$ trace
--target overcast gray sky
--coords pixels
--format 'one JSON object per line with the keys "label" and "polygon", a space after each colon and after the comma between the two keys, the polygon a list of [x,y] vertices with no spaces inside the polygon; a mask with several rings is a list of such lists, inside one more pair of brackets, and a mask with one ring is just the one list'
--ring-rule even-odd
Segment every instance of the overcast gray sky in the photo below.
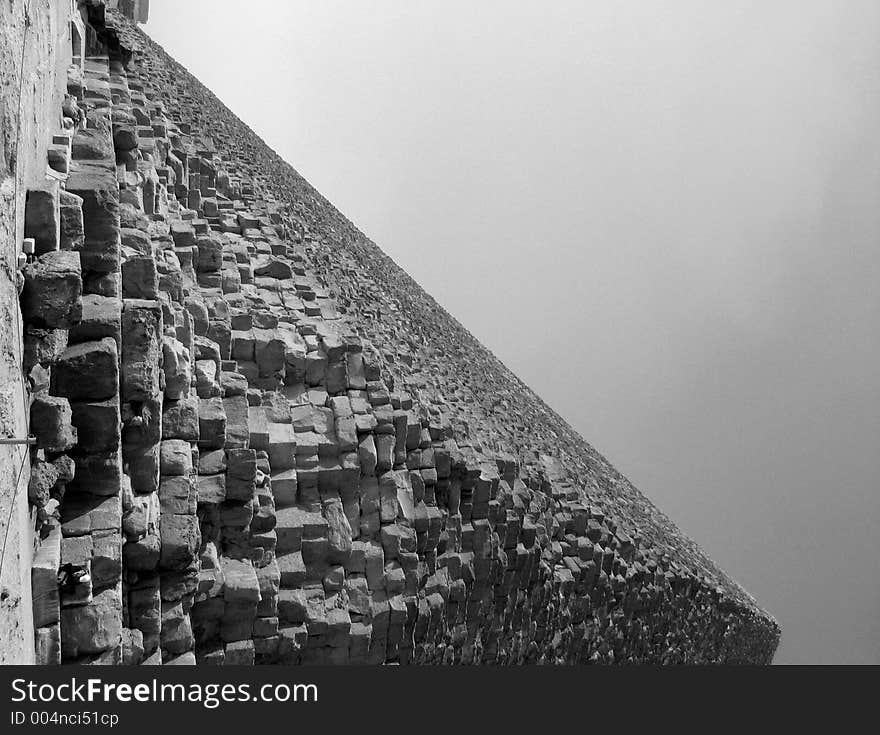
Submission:
{"label": "overcast gray sky", "polygon": [[880,663],[880,144],[880,4],[873,0],[511,2],[440,1],[153,0],[147,30],[587,438],[773,613],[784,628],[779,663]]}

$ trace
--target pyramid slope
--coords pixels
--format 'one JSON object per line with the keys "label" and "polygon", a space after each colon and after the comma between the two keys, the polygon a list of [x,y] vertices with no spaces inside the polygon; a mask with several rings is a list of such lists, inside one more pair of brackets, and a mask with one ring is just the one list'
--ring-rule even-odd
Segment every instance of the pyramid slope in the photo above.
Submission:
{"label": "pyramid slope", "polygon": [[[161,652],[204,662],[412,662],[417,663],[770,662],[780,637],[776,622],[618,471],[212,94],[135,25],[111,10],[94,20],[110,52],[110,86],[152,115],[151,129],[140,126],[139,154],[121,157],[150,184],[151,222],[139,225],[155,246],[164,323],[183,340],[191,328],[199,406],[198,512],[163,501],[159,577],[164,608],[176,599],[191,600],[171,615],[168,631],[192,626],[192,638],[160,633]],[[139,178],[125,174],[119,196],[124,203],[148,190]],[[165,414],[178,409],[179,395],[169,402],[170,356],[164,357]],[[129,607],[145,573],[122,585]],[[140,622],[129,619],[125,627],[153,636]],[[148,305],[125,302],[124,309],[149,311]],[[198,544],[187,529],[197,522]],[[198,573],[196,592],[186,586]],[[164,433],[162,487],[166,475]]]}
{"label": "pyramid slope", "polygon": [[[218,99],[143,32],[128,25],[131,48],[149,49],[176,77],[179,73],[200,96],[200,104],[189,111],[188,121],[217,143],[221,129],[226,127],[226,153],[231,153],[228,143],[239,139],[239,155],[235,157],[255,182],[261,182],[265,191],[293,205],[304,239],[314,238],[310,261],[331,289],[342,295],[353,325],[378,348],[412,359],[411,370],[400,360],[387,364],[395,379],[448,413],[463,437],[487,453],[512,451],[523,464],[524,474],[534,473],[540,484],[556,483],[578,489],[578,499],[619,524],[619,529],[637,537],[657,560],[668,557],[672,571],[723,591],[725,596],[771,622],[749,594],[708,558],[701,549],[619,472],[412,279]],[[250,166],[241,156],[245,151],[258,161]],[[392,314],[392,319],[376,320],[375,313]]]}

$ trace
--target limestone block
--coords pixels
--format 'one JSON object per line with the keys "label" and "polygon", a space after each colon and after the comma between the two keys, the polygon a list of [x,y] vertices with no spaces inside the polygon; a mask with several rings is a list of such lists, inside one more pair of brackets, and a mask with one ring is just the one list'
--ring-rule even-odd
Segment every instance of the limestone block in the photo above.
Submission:
{"label": "limestone block", "polygon": [[390,524],[381,527],[381,541],[386,562],[397,558],[402,553],[410,553],[416,551],[416,534],[414,529],[398,524]]}
{"label": "limestone block", "polygon": [[228,500],[248,501],[254,494],[256,487],[255,481],[256,477],[256,452],[251,449],[228,449],[227,455],[226,490]]}
{"label": "limestone block", "polygon": [[107,337],[113,338],[119,348],[121,344],[121,302],[118,297],[95,294],[85,294],[82,298],[82,311],[81,320],[70,328],[69,343],[73,344],[101,339]]}
{"label": "limestone block", "polygon": [[255,345],[255,360],[258,366],[260,376],[266,377],[283,372],[285,365],[286,344],[276,330],[262,329],[253,329]]}
{"label": "limestone block", "polygon": [[61,513],[62,532],[65,537],[78,536],[83,536],[100,531],[113,531],[118,533],[121,528],[122,514],[121,501],[119,497],[106,497],[76,493],[72,495],[66,494]]}
{"label": "limestone block", "polygon": [[118,398],[114,397],[104,401],[88,401],[71,403],[72,416],[71,421],[76,430],[80,450],[91,454],[114,451],[119,447],[121,436],[121,425]]}
{"label": "limestone block", "polygon": [[159,497],[163,524],[165,515],[177,514],[182,515],[195,515],[197,504],[196,476],[191,474],[183,477],[163,477],[159,489]]}
{"label": "limestone block", "polygon": [[226,439],[224,445],[227,450],[248,448],[250,439],[249,418],[249,409],[246,397],[242,395],[223,397],[223,405],[226,416]]}
{"label": "limestone block", "polygon": [[296,551],[277,556],[277,562],[280,575],[280,585],[284,588],[291,589],[300,587],[305,583],[307,573],[305,564],[300,551]]}
{"label": "limestone block", "polygon": [[30,425],[31,431],[37,439],[37,447],[53,453],[66,451],[77,443],[77,434],[76,429],[72,427],[72,412],[68,399],[53,396],[43,393],[35,396],[31,404],[30,415]]}
{"label": "limestone block", "polygon": [[120,267],[119,240],[120,217],[119,204],[119,188],[116,178],[115,166],[103,162],[73,161],[67,183],[67,191],[82,198],[82,206],[84,226],[84,243],[81,252],[82,271],[92,271],[103,274],[118,272]]}
{"label": "limestone block", "polygon": [[48,537],[44,538],[34,557],[31,572],[31,585],[33,605],[33,623],[35,628],[53,625],[58,623],[60,619],[60,601],[58,581],[58,571],[61,565],[61,529],[59,525],[54,525],[50,531]]}
{"label": "limestone block", "polygon": [[225,652],[224,665],[237,666],[249,666],[254,665],[255,657],[254,641],[250,640],[241,640],[227,643],[225,647]]}
{"label": "limestone block", "polygon": [[161,539],[161,547],[160,564],[161,568],[171,570],[188,568],[192,563],[197,553],[200,540],[200,534],[198,520],[194,515],[187,515],[167,514],[163,513],[160,521]]}
{"label": "limestone block", "polygon": [[45,330],[27,326],[24,337],[24,350],[22,358],[22,366],[24,374],[30,374],[37,364],[48,367],[54,364],[68,347],[69,331],[64,329]]}
{"label": "limestone block", "polygon": [[62,655],[65,660],[70,661],[87,654],[98,654],[116,647],[121,644],[122,622],[122,602],[119,587],[110,587],[94,596],[88,605],[63,609],[61,615]]}
{"label": "limestone block", "polygon": [[200,400],[194,396],[173,400],[166,401],[163,406],[162,419],[162,437],[169,439],[180,439],[192,442],[198,442],[200,434],[200,427],[199,414]]}
{"label": "limestone block", "polygon": [[160,642],[162,649],[173,655],[179,655],[191,650],[195,642],[190,617],[184,610],[181,601],[161,602],[161,619]]}
{"label": "limestone block", "polygon": [[123,339],[122,354],[122,381],[121,394],[124,401],[144,401],[154,399],[160,395],[162,318],[159,302],[127,299],[123,303],[122,322]]}
{"label": "limestone block", "polygon": [[28,499],[30,503],[39,507],[43,507],[48,503],[51,491],[57,482],[59,477],[59,470],[51,463],[38,459],[32,464],[28,487]]}
{"label": "limestone block", "polygon": [[388,472],[381,476],[379,488],[380,492],[380,514],[383,522],[393,522],[399,517],[404,521],[411,524],[414,519],[414,508],[413,495],[408,472],[401,470]]}
{"label": "limestone block", "polygon": [[269,447],[269,424],[265,410],[262,406],[248,406],[248,413],[249,439],[249,447],[259,451],[268,451]]}
{"label": "limestone block", "polygon": [[122,631],[122,664],[128,666],[140,664],[144,658],[144,640],[142,631],[137,629],[125,628]]}
{"label": "limestone block", "polygon": [[303,511],[295,507],[276,509],[276,524],[275,528],[277,539],[277,552],[281,554],[301,551],[302,545],[304,519],[306,515]]}
{"label": "limestone block", "polygon": [[300,589],[280,589],[278,595],[278,616],[280,624],[298,624],[305,623],[308,617],[308,599],[304,590]]}
{"label": "limestone block", "polygon": [[[221,381],[222,396],[227,397],[246,396],[248,391],[248,380],[241,374],[224,370],[221,374]],[[248,407],[247,401],[245,401],[245,407]]]}
{"label": "limestone block", "polygon": [[122,263],[122,296],[127,299],[154,300],[158,298],[159,288],[159,277],[156,259],[151,255],[136,254],[125,257]]}
{"label": "limestone block", "polygon": [[59,249],[64,250],[80,250],[84,243],[83,202],[82,198],[70,192],[63,190],[60,193],[59,220]]}
{"label": "limestone block", "polygon": [[245,331],[233,330],[231,334],[231,356],[234,360],[251,362],[255,360],[255,337],[252,329]]}
{"label": "limestone block", "polygon": [[197,336],[202,336],[206,335],[209,327],[209,322],[207,308],[204,302],[201,298],[189,297],[185,301],[185,308],[191,314],[193,321],[193,327],[194,331]]}
{"label": "limestone block", "polygon": [[377,543],[373,542],[364,548],[365,566],[365,574],[369,589],[374,591],[384,589],[385,564],[383,547]]}
{"label": "limestone block", "polygon": [[93,548],[91,562],[91,569],[92,583],[95,588],[103,587],[117,583],[121,579],[122,565],[122,538],[117,528],[107,530],[100,530],[92,532]]}
{"label": "limestone block", "polygon": [[184,221],[178,220],[171,222],[170,227],[171,234],[174,241],[175,247],[183,248],[196,246],[197,243],[195,230],[191,223]]}
{"label": "limestone block", "polygon": [[276,506],[280,508],[294,505],[297,501],[297,474],[295,469],[290,469],[271,473],[271,480],[272,491],[275,499]]}
{"label": "limestone block", "polygon": [[139,577],[137,583],[129,588],[127,609],[129,626],[133,629],[141,630],[146,655],[152,654],[158,648],[160,641],[161,615],[161,602],[159,576],[154,574]]}
{"label": "limestone block", "polygon": [[344,512],[342,503],[338,498],[325,503],[323,507],[323,514],[327,521],[328,527],[327,535],[328,545],[328,560],[343,564],[347,562],[352,549],[352,531],[349,521]]}
{"label": "limestone block", "polygon": [[204,235],[197,238],[197,256],[195,267],[197,273],[212,273],[220,271],[222,263],[222,241],[217,237]]}
{"label": "limestone block", "polygon": [[226,416],[222,399],[216,397],[208,399],[198,399],[198,409],[199,431],[198,443],[200,449],[208,450],[223,448],[226,442]]}
{"label": "limestone block", "polygon": [[358,447],[358,456],[362,473],[365,475],[373,475],[377,468],[378,458],[377,449],[373,434],[366,434],[360,440]]}
{"label": "limestone block", "polygon": [[216,474],[214,475],[199,475],[197,482],[197,489],[198,507],[204,507],[208,506],[215,507],[219,507],[226,499],[226,474]]}
{"label": "limestone block", "polygon": [[60,665],[62,661],[61,656],[60,623],[56,623],[52,625],[35,629],[34,633],[35,641],[35,658],[34,663],[39,666]]}
{"label": "limestone block", "polygon": [[179,340],[165,335],[162,340],[163,366],[165,381],[165,397],[174,400],[185,398],[189,393],[192,381],[192,374],[189,350]]}
{"label": "limestone block", "polygon": [[120,453],[116,451],[90,455],[80,455],[75,458],[76,466],[75,476],[68,486],[68,491],[75,493],[87,493],[99,496],[110,496],[117,495],[120,491],[122,483],[122,469]]}
{"label": "limestone block", "polygon": [[154,492],[159,488],[160,468],[160,446],[158,444],[145,446],[124,446],[124,455],[127,466],[127,473],[130,479],[132,488],[136,493],[149,493]]}
{"label": "limestone block", "polygon": [[61,356],[53,371],[54,393],[65,396],[72,400],[105,400],[116,394],[119,381],[116,344],[113,339],[105,338],[98,341],[88,342],[68,347]]}
{"label": "limestone block", "polygon": [[214,397],[219,397],[221,393],[217,372],[217,363],[213,360],[197,360],[195,364],[196,387],[198,397],[206,399]]}
{"label": "limestone block", "polygon": [[383,472],[391,469],[394,464],[395,435],[386,433],[379,433],[375,435],[377,459],[376,466],[376,472]]}
{"label": "limestone block", "polygon": [[123,499],[123,514],[122,529],[126,536],[136,539],[157,531],[158,527],[160,510],[158,494],[153,493],[136,495],[129,491],[127,500]]}
{"label": "limestone block", "polygon": [[164,476],[182,476],[189,475],[192,471],[192,447],[188,441],[176,439],[162,441],[160,451],[160,473]]}
{"label": "limestone block", "polygon": [[268,423],[269,432],[268,452],[271,466],[274,471],[286,470],[295,468],[295,457],[297,445],[297,438],[292,425],[287,423]]}
{"label": "limestone block", "polygon": [[79,253],[68,251],[47,252],[24,268],[25,282],[21,297],[22,316],[26,323],[41,328],[69,328],[80,320],[82,313],[82,279]]}
{"label": "limestone block", "polygon": [[246,602],[255,605],[261,600],[260,583],[253,565],[246,561],[232,559],[221,556],[220,561],[225,580],[224,597],[225,603]]}

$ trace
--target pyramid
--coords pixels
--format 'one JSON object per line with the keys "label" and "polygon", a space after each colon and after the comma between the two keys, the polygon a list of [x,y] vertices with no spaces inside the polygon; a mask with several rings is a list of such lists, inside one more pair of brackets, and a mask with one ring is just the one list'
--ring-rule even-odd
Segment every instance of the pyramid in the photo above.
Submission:
{"label": "pyramid", "polygon": [[[118,10],[91,0],[84,3],[87,45],[81,70],[70,73],[65,114],[73,121],[67,175],[58,203],[58,243],[48,238],[27,268],[21,308],[27,328],[25,370],[45,369],[52,379],[35,398],[31,424],[44,453],[33,467],[46,489],[36,505],[60,497],[60,524],[47,523],[35,563],[37,654],[40,663],[212,664],[387,663],[411,664],[770,663],[779,641],[778,624],[616,469],[206,88]],[[140,3],[119,4],[134,19],[146,17]]]}

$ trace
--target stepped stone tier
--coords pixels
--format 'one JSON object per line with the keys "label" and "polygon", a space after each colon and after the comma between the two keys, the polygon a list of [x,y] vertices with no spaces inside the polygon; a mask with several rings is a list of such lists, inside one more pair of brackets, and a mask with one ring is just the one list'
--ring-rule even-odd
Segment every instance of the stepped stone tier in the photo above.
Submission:
{"label": "stepped stone tier", "polygon": [[283,664],[770,663],[779,639],[778,625],[657,508],[215,97],[136,26],[147,4],[79,0],[85,31],[83,60],[69,72],[63,114],[70,139],[52,155],[63,184],[32,201],[30,232],[37,247],[25,269],[20,301],[25,327],[24,369],[31,384],[30,426],[38,442],[32,461],[29,499],[42,519],[32,573],[36,654],[38,663],[135,664]]}

